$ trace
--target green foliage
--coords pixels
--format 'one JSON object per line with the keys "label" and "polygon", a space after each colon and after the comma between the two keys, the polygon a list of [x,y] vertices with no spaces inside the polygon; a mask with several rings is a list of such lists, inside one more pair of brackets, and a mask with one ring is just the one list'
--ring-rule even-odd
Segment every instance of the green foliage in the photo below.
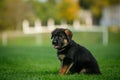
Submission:
{"label": "green foliage", "polygon": [[[55,3],[57,2],[54,0],[49,0],[45,2],[41,2],[38,0],[2,0],[0,4],[0,12],[1,10],[0,17],[0,30],[4,30],[9,29],[14,30],[12,29],[20,30],[22,26],[22,22],[24,19],[28,19],[31,23],[32,22],[36,19],[38,18],[41,19],[43,25],[47,25],[47,21],[49,18],[53,18],[56,22],[54,23],[60,23],[62,19],[65,19],[69,21],[73,20],[76,16],[77,7],[75,6],[78,4],[74,4],[73,0],[72,0],[65,2],[64,1],[64,0],[62,1],[64,2],[59,1],[59,3]],[[67,6],[69,5],[65,5],[69,3],[71,5]],[[61,7],[57,6],[60,5],[61,5]],[[65,9],[62,8],[64,7]],[[58,16],[61,15],[63,16]]]}
{"label": "green foliage", "polygon": [[6,1],[2,0],[0,2],[0,30],[5,28],[1,25],[3,25],[3,20],[1,20],[5,18],[3,17],[4,11],[4,2]]}
{"label": "green foliage", "polygon": [[120,4],[120,0],[80,0],[79,2],[80,6],[86,9],[90,9],[91,7],[98,6],[102,7],[111,5],[115,5]]}
{"label": "green foliage", "polygon": [[41,19],[43,25],[47,25],[47,21],[49,18],[53,18],[57,24],[61,22],[62,19],[64,19],[68,21],[68,23],[71,23],[73,19],[78,18],[78,14],[77,13],[81,7],[81,6],[85,8],[86,9],[90,9],[92,11],[94,19],[95,19],[94,21],[100,20],[101,16],[102,7],[112,5],[120,4],[120,0],[79,0],[80,2],[80,7],[79,4],[73,0],[46,0],[46,2],[42,2],[39,0],[0,0],[0,31],[3,30],[20,30],[22,27],[22,22],[24,19],[28,19],[31,22],[38,18]]}
{"label": "green foliage", "polygon": [[93,18],[93,24],[99,25],[100,24],[100,20],[102,15],[102,9],[107,6],[118,5],[120,5],[120,0],[80,0],[79,3],[81,7],[88,10],[88,9],[91,10]]}
{"label": "green foliage", "polygon": [[62,0],[58,5],[59,12],[58,13],[58,17],[60,17],[60,19],[64,19],[68,21],[68,22],[72,21],[78,17],[78,15],[77,15],[79,10],[79,6],[78,3],[73,0]]}
{"label": "green foliage", "polygon": [[1,4],[0,2],[0,8],[1,6],[0,11],[0,30],[6,30],[7,29],[12,30],[16,30],[14,29],[19,30],[21,29],[23,19],[27,18],[31,16],[32,16],[33,19],[34,16],[30,10],[31,9],[27,6],[30,6],[26,4],[28,3],[26,3],[22,0],[3,0]]}
{"label": "green foliage", "polygon": [[57,18],[54,16],[56,16],[57,10],[56,4],[50,3],[49,2],[41,3],[40,2],[36,0],[35,2],[34,0],[29,2],[33,8],[35,14],[38,18],[42,20],[43,25],[47,25],[47,21],[49,18],[53,18],[53,19]]}

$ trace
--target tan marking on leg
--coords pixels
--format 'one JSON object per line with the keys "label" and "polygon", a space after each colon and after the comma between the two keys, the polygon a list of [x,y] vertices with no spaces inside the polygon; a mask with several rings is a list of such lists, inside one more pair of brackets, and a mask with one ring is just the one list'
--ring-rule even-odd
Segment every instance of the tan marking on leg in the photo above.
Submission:
{"label": "tan marking on leg", "polygon": [[61,75],[64,75],[65,74],[68,67],[69,66],[64,65],[66,66],[61,67],[59,71],[60,76]]}
{"label": "tan marking on leg", "polygon": [[86,71],[86,69],[83,69],[79,72],[81,73],[85,73]]}
{"label": "tan marking on leg", "polygon": [[59,73],[60,74],[65,75],[63,74],[67,74],[70,69],[73,65],[73,63],[69,64],[71,65],[65,65],[60,68]]}
{"label": "tan marking on leg", "polygon": [[71,63],[66,71],[67,74],[68,72],[73,65],[75,63]]}

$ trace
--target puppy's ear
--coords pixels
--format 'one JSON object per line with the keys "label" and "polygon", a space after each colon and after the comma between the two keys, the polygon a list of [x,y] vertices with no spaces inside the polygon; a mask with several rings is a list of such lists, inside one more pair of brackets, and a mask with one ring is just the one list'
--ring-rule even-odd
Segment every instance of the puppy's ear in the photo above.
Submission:
{"label": "puppy's ear", "polygon": [[68,39],[72,39],[73,34],[72,31],[68,30],[70,29],[65,29],[64,31],[68,38]]}

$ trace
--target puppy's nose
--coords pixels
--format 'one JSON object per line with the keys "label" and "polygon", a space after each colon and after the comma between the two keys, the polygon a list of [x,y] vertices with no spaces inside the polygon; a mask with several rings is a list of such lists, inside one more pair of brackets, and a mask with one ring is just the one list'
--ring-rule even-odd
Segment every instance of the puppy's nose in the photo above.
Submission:
{"label": "puppy's nose", "polygon": [[51,43],[53,44],[57,44],[57,41],[55,40]]}

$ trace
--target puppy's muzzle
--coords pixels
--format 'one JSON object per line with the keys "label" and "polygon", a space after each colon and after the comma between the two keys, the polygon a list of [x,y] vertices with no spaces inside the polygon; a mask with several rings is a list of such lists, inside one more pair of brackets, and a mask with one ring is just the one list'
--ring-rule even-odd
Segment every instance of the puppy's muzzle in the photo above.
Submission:
{"label": "puppy's muzzle", "polygon": [[54,46],[54,48],[58,49],[59,48],[57,38],[55,38],[52,42],[52,43]]}
{"label": "puppy's muzzle", "polygon": [[53,45],[57,45],[57,41],[55,40],[53,40],[52,43]]}

